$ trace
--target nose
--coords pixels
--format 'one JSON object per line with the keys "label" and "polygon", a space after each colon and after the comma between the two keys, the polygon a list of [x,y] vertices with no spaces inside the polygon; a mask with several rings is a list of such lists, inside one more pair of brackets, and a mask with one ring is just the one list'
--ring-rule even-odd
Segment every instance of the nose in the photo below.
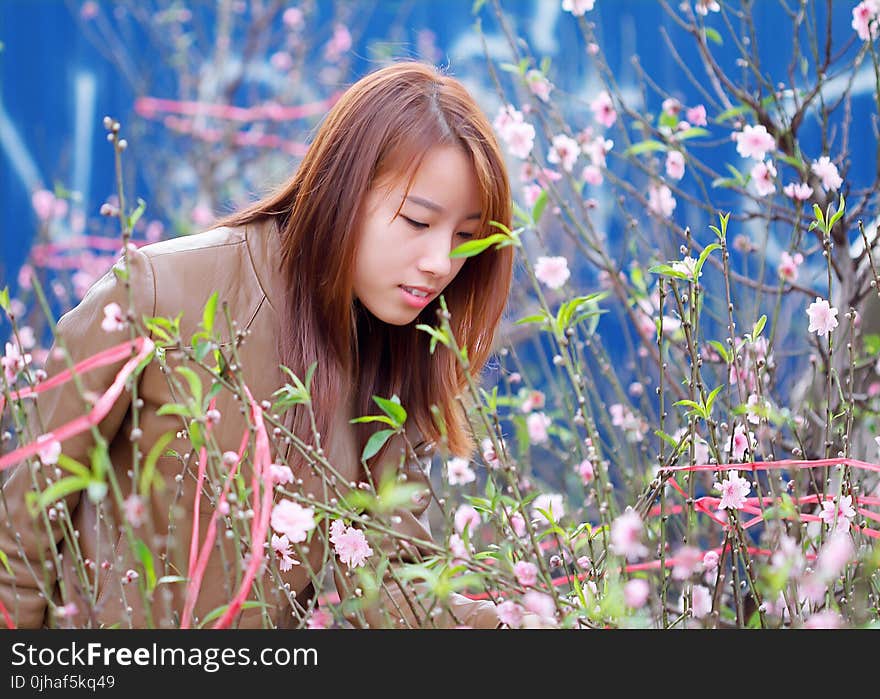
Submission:
{"label": "nose", "polygon": [[419,270],[437,277],[444,277],[450,274],[453,260],[448,256],[451,250],[450,243],[450,236],[445,232],[441,234],[439,230],[435,235],[425,236],[418,263]]}

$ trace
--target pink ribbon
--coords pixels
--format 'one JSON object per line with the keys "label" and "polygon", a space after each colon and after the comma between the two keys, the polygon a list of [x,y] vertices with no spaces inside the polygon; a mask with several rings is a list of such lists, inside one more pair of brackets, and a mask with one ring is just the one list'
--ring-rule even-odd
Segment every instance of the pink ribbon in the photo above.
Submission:
{"label": "pink ribbon", "polygon": [[[152,353],[155,345],[149,338],[139,337],[134,340],[126,342],[103,351],[76,364],[72,371],[68,369],[34,387],[28,387],[10,394],[12,399],[29,398],[69,381],[75,372],[81,375],[95,368],[116,362],[128,356],[131,357],[120,370],[112,383],[87,414],[74,419],[56,429],[39,439],[22,446],[0,458],[0,472],[26,458],[37,453],[47,445],[48,441],[55,440],[62,442],[98,424],[104,419],[123,391],[125,382],[140,362]],[[4,397],[0,394],[0,413],[6,404]],[[130,356],[133,348],[136,352],[134,356]]]}

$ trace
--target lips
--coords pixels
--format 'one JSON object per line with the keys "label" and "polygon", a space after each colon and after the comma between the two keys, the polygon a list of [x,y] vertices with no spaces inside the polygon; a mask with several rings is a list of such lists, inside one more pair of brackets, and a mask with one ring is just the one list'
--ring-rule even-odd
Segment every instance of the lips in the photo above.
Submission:
{"label": "lips", "polygon": [[402,288],[409,293],[415,296],[422,298],[429,296],[432,292],[431,290],[427,290],[421,287],[416,287],[401,285],[401,289]]}

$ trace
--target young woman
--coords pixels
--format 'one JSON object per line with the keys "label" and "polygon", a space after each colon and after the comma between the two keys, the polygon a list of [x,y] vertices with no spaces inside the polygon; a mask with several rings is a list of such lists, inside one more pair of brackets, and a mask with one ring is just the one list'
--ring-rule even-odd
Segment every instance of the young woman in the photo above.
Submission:
{"label": "young woman", "polygon": [[[441,347],[431,355],[428,335],[414,327],[420,323],[436,325],[440,294],[445,297],[456,338],[468,351],[469,371],[476,375],[488,357],[512,280],[512,248],[490,250],[470,259],[450,258],[450,251],[470,239],[494,233],[490,220],[510,225],[511,207],[508,177],[491,126],[460,82],[420,63],[396,63],[366,76],[345,92],[326,117],[297,172],[275,192],[203,233],[141,247],[93,286],[79,306],[60,319],[48,374],[65,369],[64,347],[74,363],[126,340],[144,318],[180,316],[180,337],[188,339],[198,332],[203,310],[214,291],[233,322],[232,328],[217,315],[227,379],[250,392],[221,390],[210,413],[195,420],[209,437],[211,454],[225,454],[220,466],[200,488],[199,455],[187,438],[181,416],[160,407],[185,403],[179,366],[193,366],[194,347],[172,346],[143,370],[99,424],[99,438],[87,431],[62,442],[63,454],[84,464],[104,461],[112,472],[110,494],[77,489],[48,512],[32,514],[25,494],[63,476],[50,457],[40,467],[18,466],[4,486],[0,506],[0,550],[6,552],[12,575],[0,565],[0,600],[17,626],[193,626],[246,591],[248,602],[234,608],[233,627],[300,626],[326,570],[332,567],[348,618],[358,626],[498,626],[494,605],[455,595],[435,600],[424,583],[404,583],[395,573],[400,564],[438,553],[423,525],[430,496],[427,486],[385,521],[382,551],[390,561],[381,593],[364,592],[361,566],[340,563],[325,540],[354,532],[351,519],[327,528],[351,487],[375,487],[385,477],[428,486],[423,460],[443,438],[450,454],[469,455],[473,445],[459,399],[467,379],[455,357]],[[268,561],[247,584],[256,544],[242,533],[258,505],[219,491],[254,417],[253,405],[265,405],[288,379],[281,364],[301,378],[315,362],[310,405],[297,404],[278,417],[272,460],[291,467],[293,481],[279,467]],[[38,434],[46,435],[83,413],[112,385],[124,360],[81,375],[82,395],[72,382],[40,396]],[[360,456],[375,424],[350,424],[353,417],[377,413],[372,396],[398,396],[407,413],[405,437],[396,436],[363,467]],[[307,537],[291,534],[291,519],[320,511],[327,514]],[[143,476],[144,457],[165,436],[153,479]],[[106,323],[114,304],[128,310],[127,321]],[[252,452],[241,461],[243,482],[250,484]],[[195,368],[207,392],[212,378],[202,367]],[[219,531],[201,560],[200,544]],[[278,501],[297,501],[281,512]]]}

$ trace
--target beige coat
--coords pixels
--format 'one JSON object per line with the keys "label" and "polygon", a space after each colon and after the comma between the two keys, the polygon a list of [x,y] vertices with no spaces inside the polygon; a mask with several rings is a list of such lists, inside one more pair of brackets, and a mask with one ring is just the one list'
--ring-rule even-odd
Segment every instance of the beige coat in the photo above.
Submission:
{"label": "beige coat", "polygon": [[[0,599],[21,629],[50,625],[146,627],[145,603],[136,584],[125,584],[126,571],[141,569],[121,526],[122,516],[109,496],[100,508],[82,491],[66,497],[75,532],[65,531],[56,522],[50,525],[62,561],[57,575],[42,517],[32,521],[25,500],[34,478],[52,477],[52,469],[34,470],[21,463],[9,476],[0,499],[0,550],[7,553],[13,576],[0,566]],[[285,380],[277,365],[278,300],[284,292],[276,267],[280,255],[274,229],[264,224],[234,229],[219,229],[146,246],[128,256],[135,317],[174,317],[181,313],[181,337],[188,338],[197,331],[203,308],[215,289],[241,329],[250,331],[238,350],[243,378],[257,401],[267,400]],[[164,456],[156,463],[166,487],[151,491],[145,525],[134,531],[152,553],[157,578],[187,574],[198,460]],[[57,330],[75,362],[128,339],[128,331],[102,331],[103,308],[112,301],[129,308],[126,286],[110,271],[91,288],[81,304],[60,319]],[[494,605],[453,595],[439,616],[413,610],[393,583],[383,608],[402,626],[498,626]],[[162,434],[183,429],[180,417],[156,414],[161,405],[178,401],[156,360],[139,375],[141,450],[144,455]],[[231,600],[240,581],[241,554],[223,534],[222,523],[194,611],[197,620]],[[109,445],[110,461],[124,496],[132,491],[131,467],[133,462],[131,392],[126,389],[98,428]],[[233,625],[241,628],[264,627],[266,613],[274,625],[284,627],[295,623],[289,601],[272,578],[271,565],[263,575],[266,611],[253,607],[242,612]],[[42,433],[50,431],[87,411],[72,382],[43,394],[39,401]],[[216,401],[222,418],[213,432],[221,450],[237,450],[247,423],[230,391],[222,390]],[[150,600],[153,625],[177,627],[184,604],[185,582],[161,583]],[[345,437],[328,446],[328,458],[348,481],[359,479],[358,455],[347,412],[341,405],[338,419]],[[320,572],[325,547],[313,541],[302,564],[281,575],[300,605],[314,595],[307,568]],[[419,538],[430,538],[418,519],[429,501],[426,490],[412,509],[399,512],[395,528]],[[89,431],[63,442],[63,453],[88,466],[94,441]],[[109,386],[123,362],[81,376],[85,390],[100,394]],[[214,505],[214,491],[205,491],[200,504],[200,542],[204,537]],[[52,597],[55,609],[72,602],[77,608],[75,617],[58,619],[46,599]],[[301,489],[321,497],[321,479],[306,475]],[[388,618],[377,607],[366,614],[368,625],[386,625]],[[79,559],[94,562],[85,581],[75,567],[76,553],[79,548]],[[407,464],[409,479],[426,479],[419,463]],[[64,369],[66,364],[52,357],[47,368],[50,377]],[[190,442],[176,438],[168,447],[184,455]],[[168,367],[182,363],[182,352],[167,352]],[[225,341],[230,340],[219,312],[217,325]],[[386,539],[391,560],[399,560],[392,541]],[[344,598],[350,586],[341,584],[338,591]],[[206,391],[210,384],[207,374],[202,372]]]}

